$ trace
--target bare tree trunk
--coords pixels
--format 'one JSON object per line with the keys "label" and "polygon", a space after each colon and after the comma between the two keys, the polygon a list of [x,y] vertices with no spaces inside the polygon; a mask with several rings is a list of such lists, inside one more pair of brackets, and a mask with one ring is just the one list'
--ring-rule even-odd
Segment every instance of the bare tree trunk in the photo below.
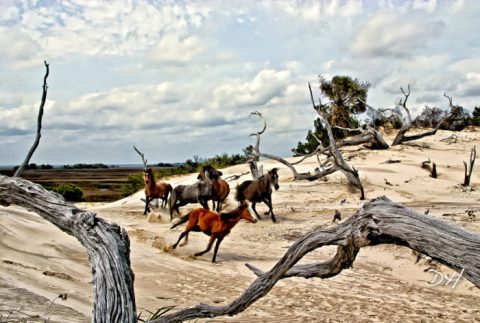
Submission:
{"label": "bare tree trunk", "polygon": [[[392,202],[385,197],[380,197],[369,202],[349,218],[337,226],[324,229],[317,229],[301,238],[289,248],[285,254],[269,272],[263,272],[251,265],[247,265],[258,277],[240,296],[228,305],[218,307],[202,304],[157,319],[151,322],[176,322],[198,318],[212,318],[218,316],[239,314],[256,301],[267,294],[279,280],[287,277],[322,278],[333,277],[352,265],[359,250],[363,247],[384,244],[394,244],[406,246],[415,251],[429,256],[458,272],[463,271],[464,277],[480,288],[480,268],[478,264],[478,256],[480,252],[480,235],[471,233],[461,228],[448,223],[436,217],[421,214],[400,205]],[[299,260],[312,251],[327,245],[338,245],[337,252],[332,259],[317,263],[296,265]]]}
{"label": "bare tree trunk", "polygon": [[[249,161],[248,161],[251,172],[252,178],[255,180],[259,178],[263,175],[263,170],[262,165],[259,169],[257,163],[259,160],[259,156],[255,153]],[[260,117],[263,121],[264,125],[262,130],[256,133],[253,133],[249,135],[252,136],[256,136],[256,143],[253,149],[254,153],[259,151],[260,139],[261,134],[265,133],[266,127],[266,122],[261,113],[257,111],[253,111],[255,112],[251,112],[251,115],[256,115]]]}
{"label": "bare tree trunk", "polygon": [[93,296],[93,322],[137,322],[134,290],[134,275],[130,265],[130,242],[127,232],[116,224],[110,224],[100,218],[96,217],[95,213],[79,209],[74,205],[65,201],[60,195],[47,190],[39,185],[18,177],[8,177],[0,175],[0,205],[7,206],[11,204],[16,204],[36,213],[46,220],[50,222],[66,233],[76,237],[87,250],[89,257],[92,272]]}
{"label": "bare tree trunk", "polygon": [[25,159],[15,173],[13,177],[20,177],[24,170],[28,165],[31,158],[34,152],[37,148],[41,137],[42,121],[44,111],[44,107],[46,100],[48,87],[47,84],[47,80],[49,73],[49,65],[45,60],[44,63],[46,70],[44,77],[42,96],[41,102],[39,108],[37,123],[37,127],[36,138]]}
{"label": "bare tree trunk", "polygon": [[470,185],[471,177],[473,170],[474,165],[476,157],[476,146],[474,146],[471,151],[469,163],[469,171],[467,172],[468,169],[467,164],[465,161],[463,162],[465,171],[464,180],[463,186],[468,186]]}
{"label": "bare tree trunk", "polygon": [[331,127],[326,117],[321,109],[321,103],[317,106],[315,105],[311,88],[310,83],[308,84],[310,92],[312,104],[317,113],[324,124],[329,138],[330,144],[330,151],[334,158],[335,164],[346,177],[350,184],[354,186],[359,189],[361,193],[360,200],[364,200],[365,198],[364,189],[359,177],[358,172],[355,168],[350,166],[343,158],[343,156],[339,150],[336,143]]}

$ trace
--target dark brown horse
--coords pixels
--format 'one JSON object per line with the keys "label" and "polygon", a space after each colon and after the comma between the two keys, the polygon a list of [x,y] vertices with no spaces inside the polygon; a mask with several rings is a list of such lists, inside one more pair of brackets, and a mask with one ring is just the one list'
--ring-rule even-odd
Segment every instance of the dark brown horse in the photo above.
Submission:
{"label": "dark brown horse", "polygon": [[218,213],[201,208],[193,210],[182,218],[179,222],[172,226],[172,228],[188,221],[188,223],[185,229],[181,234],[179,238],[172,248],[175,249],[181,240],[181,239],[185,237],[185,241],[188,242],[188,235],[190,231],[200,231],[210,236],[210,240],[205,251],[195,253],[195,256],[200,256],[208,252],[211,248],[215,240],[217,240],[214,251],[212,261],[214,264],[219,246],[222,241],[230,232],[233,227],[242,219],[255,223],[257,221],[251,214],[247,203],[245,200],[239,207],[227,213]]}
{"label": "dark brown horse", "polygon": [[[228,196],[230,192],[230,188],[228,183],[224,180],[219,177],[223,175],[222,172],[217,170],[210,165],[205,165],[207,166],[203,166],[196,179],[205,179],[205,172],[208,172],[210,178],[212,182],[212,199],[213,205],[212,209],[218,212],[221,210],[222,205]],[[217,206],[215,208],[215,202],[217,202]]]}
{"label": "dark brown horse", "polygon": [[273,222],[276,222],[275,216],[273,212],[272,201],[271,197],[272,191],[271,185],[277,190],[279,189],[278,179],[277,168],[272,168],[266,175],[262,176],[256,180],[249,180],[245,181],[239,185],[237,185],[236,200],[240,202],[247,200],[252,202],[252,208],[255,213],[259,219],[261,218],[255,209],[256,203],[264,202],[269,207],[269,211],[265,214],[271,214],[271,218]]}
{"label": "dark brown horse", "polygon": [[161,207],[166,207],[169,194],[172,190],[172,186],[170,184],[163,182],[156,182],[154,178],[153,172],[151,168],[147,168],[149,169],[144,170],[145,192],[146,199],[145,200],[145,208],[144,215],[151,211],[150,210],[149,204],[152,200],[159,197],[162,201]]}

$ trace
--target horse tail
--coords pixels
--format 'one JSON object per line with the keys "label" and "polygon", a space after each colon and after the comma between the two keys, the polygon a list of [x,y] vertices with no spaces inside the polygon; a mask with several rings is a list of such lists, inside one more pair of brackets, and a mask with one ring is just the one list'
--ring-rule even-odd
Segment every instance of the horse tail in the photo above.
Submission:
{"label": "horse tail", "polygon": [[236,189],[235,199],[240,202],[244,200],[245,200],[245,198],[242,187],[240,187],[242,186],[237,184]]}
{"label": "horse tail", "polygon": [[164,195],[165,200],[167,200],[169,196],[170,192],[172,192],[173,189],[171,185],[167,183],[167,187]]}
{"label": "horse tail", "polygon": [[188,221],[189,219],[190,213],[192,212],[190,212],[180,218],[180,221],[179,221],[173,225],[171,226],[171,230],[172,229],[178,226],[179,225],[184,223]]}
{"label": "horse tail", "polygon": [[173,206],[175,205],[176,201],[176,192],[173,188],[172,191],[170,193],[170,198],[168,200],[168,205],[171,219],[173,216]]}

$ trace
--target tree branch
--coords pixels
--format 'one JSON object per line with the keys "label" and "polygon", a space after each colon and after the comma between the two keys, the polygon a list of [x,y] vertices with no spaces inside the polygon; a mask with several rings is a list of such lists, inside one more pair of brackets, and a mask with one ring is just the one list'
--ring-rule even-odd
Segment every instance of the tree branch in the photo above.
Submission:
{"label": "tree branch", "polygon": [[[251,265],[247,265],[258,277],[240,296],[228,305],[218,307],[202,304],[157,319],[151,322],[175,322],[199,318],[211,318],[224,315],[234,315],[240,313],[256,301],[267,294],[279,280],[288,277],[303,277],[308,278],[315,277],[328,278],[336,275],[346,268],[351,266],[359,249],[363,247],[381,244],[393,244],[406,246],[415,251],[427,255],[458,272],[463,271],[464,277],[480,288],[480,268],[478,264],[478,254],[480,254],[480,236],[448,223],[436,217],[421,214],[391,201],[385,197],[380,197],[369,202],[349,218],[337,226],[324,229],[317,229],[305,235],[292,245],[285,254],[273,267],[270,271],[264,273]],[[327,245],[339,245],[336,255],[328,261],[303,265],[295,265],[299,260],[312,251]]]}
{"label": "tree branch", "polygon": [[8,177],[0,175],[0,205],[7,206],[11,204],[18,205],[36,213],[68,234],[76,237],[87,250],[89,257],[92,272],[93,296],[93,322],[137,322],[134,290],[134,275],[130,265],[130,242],[127,232],[116,224],[110,224],[98,217],[92,212],[79,209],[74,205],[67,202],[58,194],[47,190],[40,185],[18,177]]}
{"label": "tree branch", "polygon": [[13,177],[20,177],[24,170],[28,165],[31,158],[34,152],[37,148],[39,144],[41,136],[42,122],[43,115],[44,111],[44,107],[46,100],[48,88],[47,84],[47,80],[49,73],[49,65],[45,60],[44,63],[46,70],[44,77],[43,86],[42,96],[38,114],[37,123],[37,128],[36,137],[33,144],[28,153],[25,159],[15,173]]}

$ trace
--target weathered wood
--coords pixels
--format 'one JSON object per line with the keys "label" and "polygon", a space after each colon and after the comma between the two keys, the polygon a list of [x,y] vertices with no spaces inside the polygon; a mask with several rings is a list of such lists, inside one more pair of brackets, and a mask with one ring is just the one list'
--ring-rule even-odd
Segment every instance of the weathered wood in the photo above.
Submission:
{"label": "weathered wood", "polygon": [[321,108],[321,104],[316,105],[313,99],[313,95],[310,83],[308,83],[309,88],[313,107],[319,116],[326,128],[330,143],[330,152],[334,158],[335,165],[345,176],[350,184],[359,189],[361,193],[360,200],[364,200],[365,198],[364,189],[359,176],[358,172],[355,168],[350,166],[344,159],[337,145],[330,125],[324,112]]}
{"label": "weathered wood", "polygon": [[400,100],[399,104],[403,109],[406,113],[405,118],[404,119],[400,118],[402,120],[402,124],[401,128],[392,142],[392,146],[401,144],[405,142],[417,140],[425,137],[435,135],[438,130],[445,121],[448,120],[454,116],[456,110],[453,109],[452,98],[448,96],[444,92],[444,95],[449,101],[451,112],[440,121],[433,130],[428,131],[419,134],[407,136],[406,134],[408,130],[412,127],[412,123],[411,116],[409,110],[406,105],[406,103],[410,94],[410,85],[408,85],[408,90],[409,91],[405,92],[402,86],[401,90],[405,97],[404,100]]}
{"label": "weathered wood", "polygon": [[437,178],[438,176],[436,165],[436,163],[435,162],[431,162],[430,157],[427,161],[423,161],[421,167],[429,171],[431,177],[433,178]]}
{"label": "weathered wood", "polygon": [[0,175],[0,205],[7,206],[11,204],[15,204],[37,213],[43,218],[56,226],[63,231],[77,238],[86,249],[89,256],[93,279],[93,322],[137,322],[134,290],[134,275],[130,266],[130,243],[127,231],[115,224],[110,224],[98,217],[92,212],[79,209],[74,205],[67,202],[58,194],[47,190],[40,185],[18,177],[8,177]]}
{"label": "weathered wood", "polygon": [[47,80],[49,73],[49,64],[44,60],[44,64],[46,68],[46,71],[44,76],[42,96],[37,119],[37,126],[36,137],[32,146],[27,154],[26,158],[16,171],[13,177],[20,177],[24,170],[28,165],[31,158],[34,152],[37,148],[39,144],[41,136],[42,122],[43,115],[44,111],[44,107],[46,100],[48,88],[47,84]]}
{"label": "weathered wood", "polygon": [[[478,255],[480,254],[480,235],[471,233],[461,228],[433,216],[420,214],[401,205],[391,202],[387,197],[381,197],[370,201],[354,214],[339,225],[325,229],[317,229],[305,235],[292,245],[285,254],[269,272],[263,272],[251,265],[247,265],[258,277],[240,296],[228,305],[218,307],[202,304],[167,315],[151,322],[176,322],[198,318],[209,318],[225,315],[234,315],[241,312],[256,301],[267,294],[280,279],[291,277],[299,277],[310,278],[314,277],[327,278],[337,275],[343,270],[351,266],[360,248],[382,244],[393,244],[406,246],[415,251],[426,255],[458,272],[463,271],[463,276],[480,289],[480,268]],[[318,263],[295,265],[299,260],[312,251],[327,245],[338,245],[337,252],[332,259]]]}
{"label": "weathered wood", "polygon": [[[262,166],[258,167],[257,162],[259,161],[259,157],[258,154],[253,154],[248,162],[251,172],[252,178],[255,180],[259,178],[263,175],[263,168]],[[250,136],[256,136],[256,143],[253,149],[254,153],[259,151],[260,139],[261,135],[265,132],[267,125],[265,120],[262,115],[259,111],[253,111],[250,115],[255,115],[261,118],[264,124],[262,130],[259,131],[255,133],[250,134]]]}
{"label": "weathered wood", "polygon": [[144,170],[147,170],[148,166],[147,165],[147,159],[145,159],[145,157],[143,153],[141,152],[133,145],[134,150],[139,154],[142,159],[143,164],[144,166]]}
{"label": "weathered wood", "polygon": [[469,169],[466,162],[464,161],[463,161],[465,173],[464,174],[464,181],[463,186],[468,186],[470,185],[471,177],[473,170],[474,165],[476,157],[476,146],[474,146],[471,151],[469,163]]}

